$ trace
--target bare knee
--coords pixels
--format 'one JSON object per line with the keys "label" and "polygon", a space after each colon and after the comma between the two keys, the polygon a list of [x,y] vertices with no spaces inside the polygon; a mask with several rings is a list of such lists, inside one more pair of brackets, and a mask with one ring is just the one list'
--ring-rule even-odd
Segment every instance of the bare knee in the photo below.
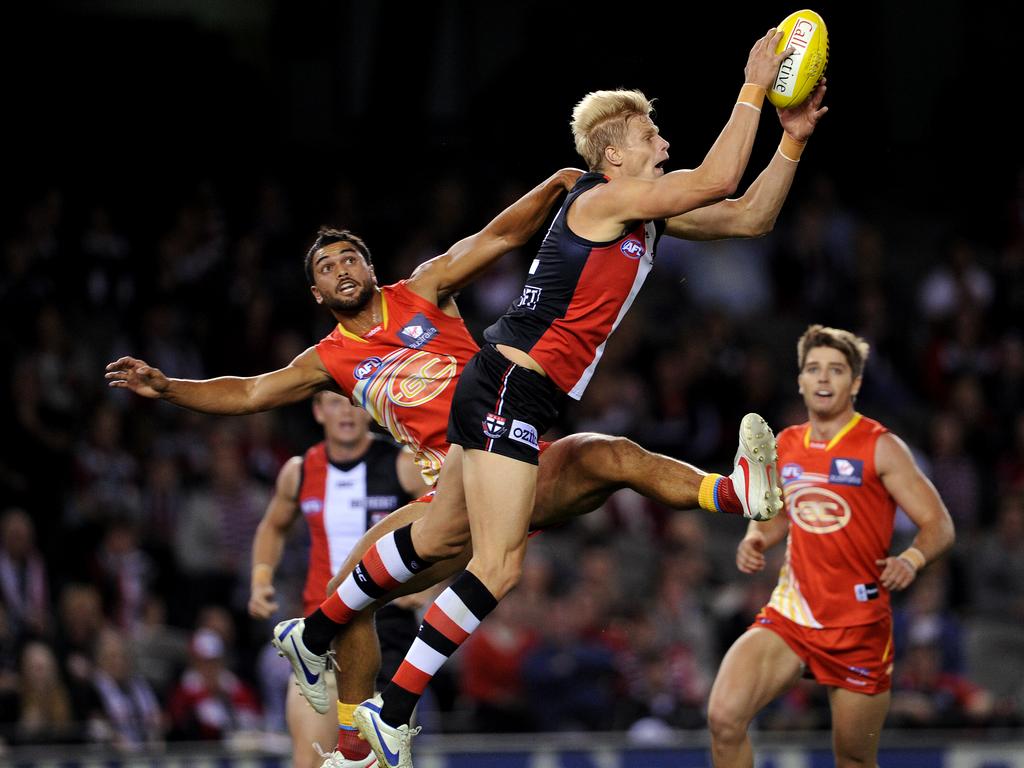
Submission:
{"label": "bare knee", "polygon": [[583,468],[594,475],[610,479],[620,479],[626,475],[626,469],[629,465],[643,449],[629,438],[593,433],[583,433],[575,436],[579,441],[577,448],[579,460]]}
{"label": "bare knee", "polygon": [[837,746],[835,750],[835,762],[836,768],[875,768],[877,761],[877,755],[873,750],[851,749]]}
{"label": "bare knee", "polygon": [[745,740],[750,720],[742,708],[734,706],[732,702],[713,695],[708,706],[708,726],[713,740],[721,744],[737,744]]}
{"label": "bare knee", "polygon": [[461,553],[469,543],[471,538],[468,521],[437,521],[428,516],[413,525],[413,545],[417,554],[423,559],[433,562],[449,559]]}

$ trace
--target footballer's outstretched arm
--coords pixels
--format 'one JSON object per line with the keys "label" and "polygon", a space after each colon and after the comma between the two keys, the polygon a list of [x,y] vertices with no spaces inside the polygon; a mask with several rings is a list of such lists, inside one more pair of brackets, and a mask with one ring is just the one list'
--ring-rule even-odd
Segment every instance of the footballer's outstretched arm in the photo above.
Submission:
{"label": "footballer's outstretched arm", "polygon": [[[781,62],[794,50],[790,47],[777,54],[773,53],[782,37],[782,30],[772,29],[752,46],[745,69],[745,86],[725,126],[700,165],[696,169],[675,171],[654,180],[628,177],[617,178],[614,183],[596,189],[574,205],[579,208],[577,215],[585,208],[583,228],[590,230],[596,222],[601,229],[608,227],[615,229],[633,221],[671,218],[682,213],[722,200],[735,191],[746,169],[759,123],[761,105],[765,92],[775,81]],[[745,95],[747,87],[759,88],[756,104],[750,103]]]}
{"label": "footballer's outstretched arm", "polygon": [[461,240],[449,248],[447,252],[419,265],[406,284],[416,294],[438,304],[447,296],[469,283],[507,252],[526,243],[538,230],[547,218],[551,208],[563,193],[571,189],[583,171],[567,168],[558,171],[503,211],[479,232]]}
{"label": "footballer's outstretched arm", "polygon": [[796,107],[777,111],[784,130],[784,138],[768,165],[740,198],[729,199],[670,218],[666,223],[666,234],[690,240],[709,240],[738,237],[759,237],[771,232],[790,189],[799,161],[799,154],[828,108],[820,106],[826,92],[825,77],[806,100]]}
{"label": "footballer's outstretched arm", "polygon": [[170,378],[158,369],[137,358],[123,357],[107,365],[105,377],[110,387],[128,389],[145,398],[162,399],[191,410],[212,414],[233,415],[254,413],[302,401],[323,390],[337,391],[337,385],[324,366],[314,346],[310,347],[282,369],[250,377],[237,377],[227,376],[204,380],[194,380]]}

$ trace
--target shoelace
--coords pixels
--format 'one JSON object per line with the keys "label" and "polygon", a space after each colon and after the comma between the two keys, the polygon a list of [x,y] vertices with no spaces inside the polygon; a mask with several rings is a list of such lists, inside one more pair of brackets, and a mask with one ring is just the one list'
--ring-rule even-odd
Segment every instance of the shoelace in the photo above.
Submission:
{"label": "shoelace", "polygon": [[324,761],[319,768],[330,768],[333,766],[341,766],[345,761],[345,757],[335,750],[330,753],[324,752],[319,742],[314,742],[312,745],[320,758]]}

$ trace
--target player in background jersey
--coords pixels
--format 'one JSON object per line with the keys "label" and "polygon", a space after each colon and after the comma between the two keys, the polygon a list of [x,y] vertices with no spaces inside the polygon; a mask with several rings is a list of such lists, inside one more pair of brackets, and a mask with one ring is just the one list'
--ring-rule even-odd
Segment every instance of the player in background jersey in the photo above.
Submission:
{"label": "player in background jersey", "polygon": [[[303,456],[292,457],[282,467],[277,477],[275,492],[254,537],[249,612],[256,619],[270,619],[278,609],[273,580],[289,532],[300,517],[304,518],[310,533],[310,554],[306,581],[302,596],[305,612],[313,611],[323,599],[327,585],[354,545],[373,524],[428,490],[410,453],[388,439],[377,439],[369,429],[371,418],[365,410],[352,406],[345,396],[322,391],[313,397],[313,417],[323,428],[324,440],[309,448]],[[296,686],[289,685],[286,702],[286,717],[293,745],[292,760],[293,768],[311,768],[320,764],[322,756],[314,745],[329,746],[343,741],[355,767],[366,768],[374,759],[366,742],[358,739],[349,712],[318,714],[303,701]],[[372,615],[368,614],[369,626],[355,636],[373,640],[358,650],[376,663],[336,673],[336,686],[340,701],[349,701],[374,688],[375,678],[360,679],[360,669],[380,667],[382,654],[386,660],[381,669],[394,671],[412,640],[417,626],[415,612],[392,603],[376,613],[380,644],[374,631]]]}
{"label": "player in background jersey", "polygon": [[[788,536],[786,559],[770,601],[725,655],[711,692],[708,711],[714,765],[719,768],[752,767],[753,753],[746,729],[759,711],[806,673],[828,689],[832,720],[834,758],[837,767],[876,766],[879,737],[889,706],[893,651],[890,591],[907,589],[922,568],[953,546],[953,522],[932,483],[921,473],[906,445],[881,424],[854,411],[869,350],[868,343],[848,331],[812,325],[798,341],[798,387],[808,412],[808,422],[783,430],[777,441],[787,513],[767,522],[751,522],[737,550],[737,567],[746,574],[765,568],[765,551]],[[919,528],[911,547],[895,556],[888,554],[897,504]]]}
{"label": "player in background jersey", "polygon": [[[744,173],[757,130],[763,100],[790,48],[776,54],[782,32],[772,29],[752,46],[744,71],[745,82],[725,127],[698,169],[664,173],[669,147],[651,118],[652,104],[640,91],[599,91],[587,95],[574,108],[572,126],[577,150],[591,169],[573,187],[544,239],[519,299],[483,334],[487,343],[466,366],[454,393],[447,437],[452,445],[442,469],[433,510],[418,521],[381,539],[338,589],[338,599],[304,622],[314,645],[326,618],[342,624],[376,591],[386,593],[427,565],[451,554],[452,543],[469,525],[474,553],[467,567],[431,605],[407,658],[381,695],[355,709],[355,721],[383,767],[411,768],[411,719],[418,700],[432,677],[519,580],[538,483],[538,438],[554,423],[565,396],[581,399],[609,337],[630,307],[653,263],[655,245],[662,232],[685,237],[720,237],[736,223],[720,203],[735,191]],[[697,498],[709,498],[726,489],[737,497],[747,518],[771,519],[782,507],[774,465],[776,444],[767,423],[754,413],[741,422],[736,466],[731,476],[707,475],[701,479]],[[775,163],[794,164],[809,132],[798,139],[785,134]],[[807,122],[821,118],[818,110]]]}

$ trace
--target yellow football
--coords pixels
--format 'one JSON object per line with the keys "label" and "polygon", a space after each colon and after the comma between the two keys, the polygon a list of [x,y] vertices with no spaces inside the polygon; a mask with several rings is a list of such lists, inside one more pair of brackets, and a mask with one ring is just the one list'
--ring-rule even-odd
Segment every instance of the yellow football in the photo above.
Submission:
{"label": "yellow football", "polygon": [[775,84],[768,90],[767,98],[775,107],[786,108],[796,106],[805,100],[820,79],[826,67],[828,56],[828,35],[824,21],[818,13],[810,10],[801,10],[787,16],[778,27],[784,32],[776,53],[780,53],[791,46],[796,50],[782,62]]}

